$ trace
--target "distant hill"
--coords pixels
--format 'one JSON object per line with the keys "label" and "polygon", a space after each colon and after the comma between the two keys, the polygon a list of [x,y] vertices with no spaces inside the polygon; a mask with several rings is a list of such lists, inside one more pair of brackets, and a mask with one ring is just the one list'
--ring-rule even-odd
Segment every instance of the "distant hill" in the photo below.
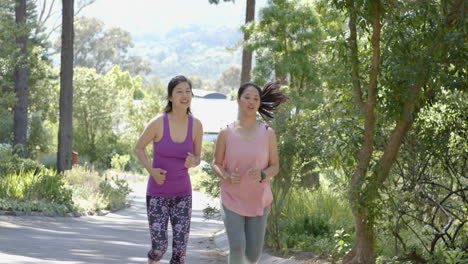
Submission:
{"label": "distant hill", "polygon": [[152,74],[165,81],[178,74],[182,74],[190,76],[195,75],[199,76],[203,79],[213,81],[219,78],[220,74],[231,65],[236,64],[241,65],[241,52],[240,48],[232,49],[236,47],[242,38],[242,34],[238,28],[229,28],[225,27],[213,28],[206,28],[196,25],[192,25],[174,29],[164,35],[148,34],[136,35],[132,36],[135,43],[134,53],[142,57],[151,62],[153,70]]}

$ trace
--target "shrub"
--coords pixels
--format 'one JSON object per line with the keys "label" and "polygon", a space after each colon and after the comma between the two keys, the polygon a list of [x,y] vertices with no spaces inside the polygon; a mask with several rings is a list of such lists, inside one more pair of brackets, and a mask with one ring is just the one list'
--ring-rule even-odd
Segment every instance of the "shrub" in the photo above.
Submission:
{"label": "shrub", "polygon": [[113,179],[109,181],[106,179],[99,184],[100,191],[103,195],[107,202],[106,209],[112,210],[113,209],[123,208],[127,206],[126,197],[132,191],[125,180]]}
{"label": "shrub", "polygon": [[72,190],[73,192],[73,201],[80,211],[86,211],[90,212],[99,211],[105,209],[113,210],[125,207],[127,204],[126,197],[131,191],[126,181],[113,178],[111,180],[107,180],[107,178],[100,176],[99,173],[85,166],[75,165],[72,170],[65,172],[64,177],[65,182],[70,186],[73,186]]}
{"label": "shrub", "polygon": [[[65,185],[63,181],[62,176],[58,175],[52,170],[44,169],[37,173],[34,171],[21,171],[18,173],[9,174],[1,178],[0,179],[0,198],[4,199],[3,205],[0,209],[7,210],[37,210],[42,207],[27,203],[30,202],[51,203],[53,208],[58,207],[52,205],[61,205],[68,213],[74,209],[72,198],[72,192]],[[11,207],[14,205],[20,206],[16,208]],[[12,202],[12,200],[16,200],[18,202]],[[5,201],[11,201],[8,203]]]}
{"label": "shrub", "polygon": [[2,147],[0,150],[0,178],[6,175],[11,174],[17,174],[21,171],[26,172],[32,171],[34,173],[38,173],[45,167],[40,163],[36,161],[29,159],[20,158],[18,155],[14,154],[12,148]]}

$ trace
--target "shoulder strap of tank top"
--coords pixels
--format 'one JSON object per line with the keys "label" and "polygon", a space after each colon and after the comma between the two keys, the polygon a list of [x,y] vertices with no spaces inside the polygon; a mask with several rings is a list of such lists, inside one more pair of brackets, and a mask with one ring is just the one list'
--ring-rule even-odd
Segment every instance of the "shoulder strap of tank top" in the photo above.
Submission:
{"label": "shoulder strap of tank top", "polygon": [[192,115],[189,114],[188,117],[188,123],[187,136],[187,140],[189,140],[191,142],[193,138],[193,120]]}
{"label": "shoulder strap of tank top", "polygon": [[169,137],[170,139],[170,135],[169,122],[168,116],[166,112],[165,111],[163,115],[164,117],[163,121],[164,119],[163,137],[161,138],[165,138]]}

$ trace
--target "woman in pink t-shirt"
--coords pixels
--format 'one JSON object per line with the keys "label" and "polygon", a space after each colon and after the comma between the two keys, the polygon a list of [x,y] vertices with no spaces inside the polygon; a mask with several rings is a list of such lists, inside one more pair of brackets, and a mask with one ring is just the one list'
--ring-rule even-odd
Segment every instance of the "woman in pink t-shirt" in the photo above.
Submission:
{"label": "woman in pink t-shirt", "polygon": [[228,238],[230,251],[229,258],[229,264],[257,263],[262,251],[268,213],[273,199],[269,180],[278,173],[279,166],[276,137],[273,129],[260,122],[257,122],[257,111],[264,119],[273,118],[273,113],[279,105],[288,99],[280,90],[280,82],[272,82],[265,85],[263,89],[253,83],[245,83],[239,88],[237,101],[239,112],[238,119],[220,131],[216,142],[213,163],[214,172],[221,180],[221,198],[224,222]]}

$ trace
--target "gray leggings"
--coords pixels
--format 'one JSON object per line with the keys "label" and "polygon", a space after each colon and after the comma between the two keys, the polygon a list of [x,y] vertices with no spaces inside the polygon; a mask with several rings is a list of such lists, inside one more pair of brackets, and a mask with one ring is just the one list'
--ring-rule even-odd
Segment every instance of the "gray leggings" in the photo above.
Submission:
{"label": "gray leggings", "polygon": [[257,263],[260,257],[262,252],[268,214],[268,210],[266,207],[264,210],[263,216],[250,217],[242,216],[229,210],[224,205],[222,206],[223,212],[223,219],[227,234],[230,252],[229,255],[229,264],[244,264]]}

